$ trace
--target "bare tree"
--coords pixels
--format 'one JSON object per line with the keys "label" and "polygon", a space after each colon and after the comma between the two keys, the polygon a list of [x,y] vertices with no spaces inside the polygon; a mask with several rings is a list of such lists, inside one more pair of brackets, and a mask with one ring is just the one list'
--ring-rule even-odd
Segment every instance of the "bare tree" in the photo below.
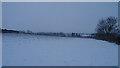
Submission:
{"label": "bare tree", "polygon": [[118,28],[117,18],[115,17],[109,17],[105,19],[101,19],[97,25],[96,32],[101,34],[105,34],[116,33],[119,31]]}

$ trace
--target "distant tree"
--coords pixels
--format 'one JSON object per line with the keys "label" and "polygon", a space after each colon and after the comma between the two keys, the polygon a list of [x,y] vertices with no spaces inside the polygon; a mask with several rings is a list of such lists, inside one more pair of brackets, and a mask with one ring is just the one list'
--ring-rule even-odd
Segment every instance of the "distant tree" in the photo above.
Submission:
{"label": "distant tree", "polygon": [[29,30],[27,30],[27,33],[32,34],[33,32]]}
{"label": "distant tree", "polygon": [[2,29],[0,27],[0,33],[2,33]]}
{"label": "distant tree", "polygon": [[101,19],[97,25],[96,32],[101,34],[105,34],[116,33],[119,31],[118,27],[117,18],[113,17],[109,17],[105,19]]}
{"label": "distant tree", "polygon": [[21,33],[27,33],[24,31],[18,31]]}
{"label": "distant tree", "polygon": [[76,34],[72,32],[72,37],[76,36],[74,35]]}

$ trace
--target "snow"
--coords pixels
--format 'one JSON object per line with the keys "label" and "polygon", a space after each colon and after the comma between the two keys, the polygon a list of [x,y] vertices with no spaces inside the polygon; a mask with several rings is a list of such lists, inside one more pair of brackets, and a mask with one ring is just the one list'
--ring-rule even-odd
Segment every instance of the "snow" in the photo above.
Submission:
{"label": "snow", "polygon": [[43,36],[36,35],[20,34],[11,34],[7,33],[9,34],[3,34],[3,45],[2,43],[3,51],[3,66],[39,66],[117,66],[118,64],[118,45],[114,44],[115,43],[110,43],[105,41],[92,39],[82,38],[75,38],[61,37]]}

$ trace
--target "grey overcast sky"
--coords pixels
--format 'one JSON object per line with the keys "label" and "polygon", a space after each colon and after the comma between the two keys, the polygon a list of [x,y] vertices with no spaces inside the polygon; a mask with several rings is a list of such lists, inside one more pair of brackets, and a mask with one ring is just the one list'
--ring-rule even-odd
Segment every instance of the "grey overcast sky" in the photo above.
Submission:
{"label": "grey overcast sky", "polygon": [[3,7],[2,10],[3,13],[2,18],[3,19],[2,28],[10,29],[21,30],[30,30],[34,32],[64,32],[69,33],[73,32],[84,33],[91,33],[95,32],[95,29],[98,22],[101,18],[105,18],[111,16],[119,17],[118,16],[118,6],[117,2],[3,2],[2,7]]}

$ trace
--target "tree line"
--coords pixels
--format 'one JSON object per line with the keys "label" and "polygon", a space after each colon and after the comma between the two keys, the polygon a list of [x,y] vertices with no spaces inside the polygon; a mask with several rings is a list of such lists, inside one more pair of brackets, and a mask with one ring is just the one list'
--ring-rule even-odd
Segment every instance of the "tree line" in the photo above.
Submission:
{"label": "tree line", "polygon": [[119,30],[120,27],[118,26],[118,22],[116,17],[115,17],[109,16],[111,17],[108,17],[104,19],[100,19],[95,30],[95,33],[90,34],[86,34],[86,36],[83,36],[85,35],[81,33],[77,33],[71,32],[73,33],[68,33],[58,32],[60,33],[56,32],[38,32],[36,33],[29,30],[25,31],[10,30],[5,29],[1,29],[2,33],[21,33],[25,34],[40,35],[53,36],[66,37],[70,37],[85,38],[93,38],[94,39],[107,41],[115,43],[120,44],[120,28]]}
{"label": "tree line", "polygon": [[105,18],[107,19],[103,19],[99,20],[99,23],[97,24],[96,31],[96,35],[95,33],[94,38],[99,40],[103,40],[116,43],[119,44],[120,44],[120,27],[118,23],[118,19],[115,17],[110,16],[110,17]]}

